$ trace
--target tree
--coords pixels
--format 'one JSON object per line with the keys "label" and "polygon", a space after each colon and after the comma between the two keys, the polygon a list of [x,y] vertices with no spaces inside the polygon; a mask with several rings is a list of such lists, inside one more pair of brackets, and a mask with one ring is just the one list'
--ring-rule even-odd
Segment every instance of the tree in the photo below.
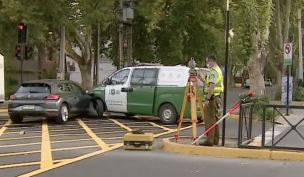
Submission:
{"label": "tree", "polygon": [[[100,52],[92,50],[93,33],[94,31],[93,26],[99,24],[102,32],[109,26],[111,21],[114,17],[114,13],[113,13],[115,1],[111,0],[100,0],[102,1],[86,0],[81,1],[79,0],[75,0],[69,4],[70,9],[68,14],[70,19],[67,23],[66,27],[67,29],[67,37],[65,43],[66,51],[67,55],[73,59],[77,62],[80,69],[82,80],[82,85],[86,90],[92,87],[91,71],[92,67],[92,60],[95,52]],[[80,48],[81,53],[76,53],[74,49],[76,47]]]}
{"label": "tree", "polygon": [[273,15],[273,5],[271,0],[260,1],[248,0],[238,0],[233,5],[233,9],[238,12],[237,19],[238,25],[233,26],[233,28],[236,28],[236,35],[234,36],[240,35],[238,42],[244,46],[239,50],[242,50],[244,55],[248,57],[247,65],[249,73],[249,77],[251,84],[251,89],[257,94],[264,94],[265,92],[264,78],[263,75],[264,66],[268,50],[267,51],[267,47],[269,36],[269,28],[271,24],[271,20]]}

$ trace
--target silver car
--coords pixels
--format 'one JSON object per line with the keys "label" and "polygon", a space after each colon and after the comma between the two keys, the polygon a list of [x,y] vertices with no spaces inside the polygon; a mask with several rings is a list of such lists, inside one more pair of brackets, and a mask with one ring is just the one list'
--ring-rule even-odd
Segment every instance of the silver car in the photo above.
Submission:
{"label": "silver car", "polygon": [[67,122],[68,118],[74,116],[85,116],[88,111],[87,110],[92,100],[91,96],[88,93],[88,91],[82,89],[76,82],[64,80],[50,79],[43,80],[35,80],[26,82],[22,84],[16,92],[16,93],[10,96],[8,107],[8,111],[10,118],[13,123],[21,123],[24,117],[37,117],[35,116],[43,117],[52,118],[56,120],[56,122],[61,124]]}

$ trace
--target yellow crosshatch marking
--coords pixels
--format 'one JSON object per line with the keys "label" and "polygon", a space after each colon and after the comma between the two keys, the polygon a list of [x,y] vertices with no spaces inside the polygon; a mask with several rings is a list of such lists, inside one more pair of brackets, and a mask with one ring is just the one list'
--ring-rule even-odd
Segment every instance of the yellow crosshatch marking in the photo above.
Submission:
{"label": "yellow crosshatch marking", "polygon": [[[26,156],[27,161],[26,162],[6,164],[2,163],[0,165],[0,174],[2,169],[39,165],[40,169],[22,175],[19,177],[27,177],[36,175],[47,171],[56,168],[100,154],[122,147],[124,143],[122,143],[124,134],[133,129],[143,128],[147,132],[154,133],[155,138],[168,134],[176,132],[176,125],[166,126],[160,125],[150,117],[146,120],[145,117],[133,120],[112,118],[94,119],[80,118],[75,120],[71,120],[63,125],[56,125],[53,123],[48,123],[44,118],[43,120],[39,119],[34,123],[25,121],[20,126],[18,125],[11,124],[11,121],[6,121],[1,118],[0,119],[4,124],[1,128],[0,124],[0,157],[2,162],[6,162],[5,158],[16,156]],[[59,153],[67,152],[72,157],[66,157],[66,159],[57,159],[61,157]],[[34,159],[35,155],[40,155],[40,159]],[[182,130],[191,128],[191,126],[185,126]],[[84,150],[87,151],[83,154],[78,154]]]}
{"label": "yellow crosshatch marking", "polygon": [[48,129],[48,125],[46,119],[44,119],[42,125],[42,134],[41,151],[41,161],[40,168],[45,168],[50,166],[53,165],[52,155],[51,148],[49,133]]}

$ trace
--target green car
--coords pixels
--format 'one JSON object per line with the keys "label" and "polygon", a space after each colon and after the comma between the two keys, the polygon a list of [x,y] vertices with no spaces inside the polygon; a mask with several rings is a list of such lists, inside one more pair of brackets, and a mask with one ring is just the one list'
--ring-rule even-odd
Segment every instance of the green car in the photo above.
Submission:
{"label": "green car", "polygon": [[[99,116],[102,117],[104,112],[122,113],[128,116],[133,116],[137,114],[141,115],[154,116],[159,117],[163,124],[175,124],[179,118],[186,87],[189,76],[189,68],[185,66],[140,66],[136,67],[127,67],[117,71],[104,80],[101,84],[97,85],[92,91],[91,94],[94,98],[96,107],[95,108]],[[184,116],[186,118],[190,118],[190,103],[187,103],[186,110]],[[197,112],[199,119],[201,116],[198,104],[197,105]],[[201,95],[203,98],[203,89],[201,89]],[[198,83],[201,88],[203,83]]]}

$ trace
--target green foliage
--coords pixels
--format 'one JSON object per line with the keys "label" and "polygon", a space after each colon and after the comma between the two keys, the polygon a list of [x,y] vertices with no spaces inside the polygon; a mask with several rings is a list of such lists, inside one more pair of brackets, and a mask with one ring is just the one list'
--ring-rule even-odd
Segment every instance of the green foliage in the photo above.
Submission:
{"label": "green foliage", "polygon": [[[263,117],[259,116],[261,115],[261,112],[263,112],[263,105],[268,104],[270,103],[271,99],[272,98],[267,95],[256,95],[256,96],[249,98],[251,99],[246,99],[246,101],[244,102],[248,103],[253,102],[254,104],[253,113],[253,117],[258,117],[259,119]],[[244,94],[240,94],[239,98],[244,100],[246,93],[242,93]],[[268,110],[267,111],[268,113]]]}
{"label": "green foliage", "polygon": [[[273,108],[267,108],[266,111],[265,117],[267,121],[274,121],[279,115],[279,113]],[[260,109],[257,111],[257,115],[260,120],[262,120],[263,116],[265,115],[263,115],[263,111],[264,110]]]}
{"label": "green foliage", "polygon": [[302,87],[295,87],[293,91],[293,101],[304,101],[304,88]]}

